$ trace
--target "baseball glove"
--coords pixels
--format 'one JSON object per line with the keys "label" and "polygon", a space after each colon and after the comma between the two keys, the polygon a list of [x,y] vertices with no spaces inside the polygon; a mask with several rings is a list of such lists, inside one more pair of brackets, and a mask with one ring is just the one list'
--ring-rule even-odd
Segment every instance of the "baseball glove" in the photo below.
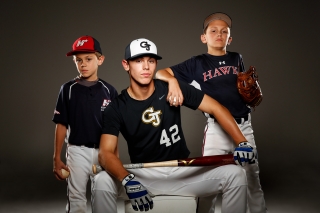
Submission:
{"label": "baseball glove", "polygon": [[239,72],[238,74],[237,83],[237,87],[240,94],[247,105],[255,109],[261,102],[263,97],[261,89],[259,84],[257,71],[256,71],[255,67],[251,66],[250,67],[246,72]]}

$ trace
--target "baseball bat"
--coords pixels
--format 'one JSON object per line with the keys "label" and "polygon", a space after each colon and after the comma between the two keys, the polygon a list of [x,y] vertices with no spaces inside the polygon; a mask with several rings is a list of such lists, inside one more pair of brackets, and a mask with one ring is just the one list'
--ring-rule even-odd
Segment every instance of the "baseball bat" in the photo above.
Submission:
{"label": "baseball bat", "polygon": [[[172,167],[193,166],[221,166],[231,164],[236,164],[234,160],[233,154],[225,154],[223,155],[219,155],[209,156],[190,158],[181,159],[177,160],[165,161],[156,162],[144,163],[125,164],[122,166],[126,169],[148,168],[151,167]],[[98,165],[93,165],[92,168],[93,173],[96,174],[105,169]]]}

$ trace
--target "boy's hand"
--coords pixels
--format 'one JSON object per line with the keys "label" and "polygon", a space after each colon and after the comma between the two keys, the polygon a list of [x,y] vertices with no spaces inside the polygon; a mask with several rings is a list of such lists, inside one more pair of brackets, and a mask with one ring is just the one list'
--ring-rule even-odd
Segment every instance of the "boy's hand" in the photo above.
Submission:
{"label": "boy's hand", "polygon": [[53,170],[54,176],[55,174],[56,179],[63,181],[66,179],[62,173],[61,170],[62,169],[67,170],[65,171],[70,172],[68,167],[60,160],[54,160]]}
{"label": "boy's hand", "polygon": [[129,174],[123,179],[122,184],[125,188],[128,196],[131,202],[133,209],[136,211],[140,210],[141,211],[148,211],[148,210],[153,208],[153,203],[152,199],[148,193],[146,189],[141,183],[134,179],[134,174]]}
{"label": "boy's hand", "polygon": [[235,148],[234,155],[234,159],[236,163],[237,164],[243,166],[248,165],[246,164],[251,164],[255,163],[256,155],[253,148],[249,142],[242,142]]}
{"label": "boy's hand", "polygon": [[177,79],[173,78],[168,81],[168,85],[169,91],[168,90],[167,100],[170,104],[170,106],[182,106],[184,98],[182,93],[178,82]]}

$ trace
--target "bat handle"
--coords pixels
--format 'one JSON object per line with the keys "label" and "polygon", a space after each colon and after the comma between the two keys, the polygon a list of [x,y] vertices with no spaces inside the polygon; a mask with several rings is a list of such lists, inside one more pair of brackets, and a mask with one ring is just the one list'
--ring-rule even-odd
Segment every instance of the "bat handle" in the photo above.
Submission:
{"label": "bat handle", "polygon": [[144,164],[142,163],[138,163],[136,164],[125,164],[122,166],[126,169],[132,169],[143,168],[144,166]]}
{"label": "bat handle", "polygon": [[96,174],[102,171],[104,169],[99,165],[97,165],[93,164],[92,166],[92,170],[93,174]]}

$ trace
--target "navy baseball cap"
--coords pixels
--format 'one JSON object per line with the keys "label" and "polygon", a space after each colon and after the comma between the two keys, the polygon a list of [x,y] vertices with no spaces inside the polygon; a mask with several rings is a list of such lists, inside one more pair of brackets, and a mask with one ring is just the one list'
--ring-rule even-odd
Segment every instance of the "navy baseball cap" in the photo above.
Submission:
{"label": "navy baseball cap", "polygon": [[204,31],[209,24],[211,22],[215,20],[221,20],[225,22],[226,22],[230,29],[232,25],[232,20],[230,16],[224,13],[218,12],[214,12],[216,13],[213,13],[206,17],[203,23],[203,29]]}
{"label": "navy baseball cap", "polygon": [[162,57],[157,54],[157,48],[155,44],[151,41],[147,39],[143,38],[141,38],[139,39],[133,40],[125,49],[125,60],[128,60],[136,58],[140,56],[147,55],[149,55],[153,57],[158,60],[162,59]]}
{"label": "navy baseball cap", "polygon": [[98,52],[101,54],[102,54],[102,50],[101,49],[100,44],[96,39],[91,36],[86,35],[79,38],[73,43],[72,47],[72,51],[69,52],[65,55],[68,56],[75,55],[75,54],[83,52],[87,52],[91,53]]}

